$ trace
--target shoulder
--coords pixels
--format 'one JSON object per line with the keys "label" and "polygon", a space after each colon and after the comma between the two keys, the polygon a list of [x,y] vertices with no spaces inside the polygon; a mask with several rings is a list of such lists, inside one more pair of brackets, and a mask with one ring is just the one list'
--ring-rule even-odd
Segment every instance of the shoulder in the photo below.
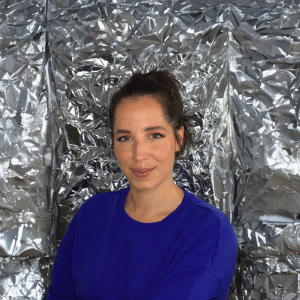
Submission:
{"label": "shoulder", "polygon": [[191,202],[190,210],[193,214],[197,223],[200,224],[202,228],[210,228],[215,231],[218,231],[221,242],[225,243],[228,238],[233,242],[237,242],[237,238],[233,227],[228,218],[223,211],[217,208],[206,202],[190,192],[186,191],[190,198]]}
{"label": "shoulder", "polygon": [[124,193],[128,192],[128,188],[127,188],[116,191],[107,191],[100,193],[98,193],[94,195],[85,201],[81,206],[77,212],[76,215],[85,216],[89,215],[92,217],[95,215],[99,216],[99,214],[108,213],[114,208],[116,204],[118,199],[120,199],[120,197],[124,196]]}
{"label": "shoulder", "polygon": [[185,190],[185,192],[188,196],[191,202],[191,206],[193,210],[199,213],[202,213],[208,216],[208,217],[216,220],[217,219],[221,219],[222,221],[228,219],[224,212],[208,203],[198,197],[192,193],[188,191]]}
{"label": "shoulder", "polygon": [[85,209],[94,205],[104,203],[106,202],[111,203],[111,202],[116,200],[121,196],[128,191],[128,188],[124,188],[126,189],[122,189],[115,191],[107,191],[100,193],[98,193],[94,195],[84,202],[82,205]]}

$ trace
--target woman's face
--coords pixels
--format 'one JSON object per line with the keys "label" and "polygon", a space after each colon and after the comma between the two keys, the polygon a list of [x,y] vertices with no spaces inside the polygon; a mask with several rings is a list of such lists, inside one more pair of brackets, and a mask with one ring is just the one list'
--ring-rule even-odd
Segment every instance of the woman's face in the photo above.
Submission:
{"label": "woman's face", "polygon": [[[175,157],[175,152],[180,150],[175,138],[172,126],[165,120],[161,106],[152,95],[146,95],[133,98],[127,98],[123,99],[116,109],[115,115],[114,132],[114,151],[121,169],[125,176],[130,181],[130,185],[139,190],[150,190],[161,185],[170,186],[173,182],[173,175],[172,175]],[[144,178],[132,170],[135,169],[146,169],[150,169],[155,168]],[[184,128],[182,127],[178,132],[180,138],[183,138]]]}

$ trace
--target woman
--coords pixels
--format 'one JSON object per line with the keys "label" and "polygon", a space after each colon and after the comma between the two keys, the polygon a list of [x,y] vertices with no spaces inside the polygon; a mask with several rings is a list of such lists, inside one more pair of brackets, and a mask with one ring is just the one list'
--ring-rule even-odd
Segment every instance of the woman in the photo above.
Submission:
{"label": "woman", "polygon": [[237,239],[232,226],[223,212],[176,185],[172,176],[174,161],[191,141],[186,119],[182,114],[183,108],[178,82],[169,73],[162,71],[153,71],[147,74],[135,74],[112,98],[109,110],[113,148],[121,169],[130,183],[130,187],[113,192],[107,192],[95,195],[82,205],[71,222],[58,250],[56,257],[47,299],[90,299],[167,300],[226,299],[235,269],[237,250]]}

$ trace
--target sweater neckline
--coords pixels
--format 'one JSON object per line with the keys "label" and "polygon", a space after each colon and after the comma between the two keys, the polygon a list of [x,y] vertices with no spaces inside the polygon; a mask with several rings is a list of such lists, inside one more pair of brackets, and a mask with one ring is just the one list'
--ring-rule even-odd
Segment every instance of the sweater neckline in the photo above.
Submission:
{"label": "sweater neckline", "polygon": [[187,207],[191,201],[189,194],[185,189],[181,188],[184,192],[184,196],[182,201],[180,205],[170,214],[167,217],[160,221],[152,223],[144,223],[133,219],[126,213],[125,208],[125,201],[130,189],[130,187],[120,190],[120,197],[117,202],[117,211],[118,215],[125,227],[132,230],[151,234],[152,233],[161,232],[166,230],[172,226]]}

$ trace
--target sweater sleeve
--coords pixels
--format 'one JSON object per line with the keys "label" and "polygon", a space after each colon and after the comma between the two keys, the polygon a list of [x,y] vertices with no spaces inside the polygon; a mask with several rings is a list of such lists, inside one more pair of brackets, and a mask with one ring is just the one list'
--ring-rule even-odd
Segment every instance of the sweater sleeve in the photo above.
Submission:
{"label": "sweater sleeve", "polygon": [[67,230],[62,240],[56,255],[52,275],[51,283],[49,287],[46,300],[58,300],[75,299],[75,292],[74,287],[72,281],[71,269],[72,257],[72,253],[74,242],[78,221],[79,210],[73,218],[67,229]]}
{"label": "sweater sleeve", "polygon": [[200,232],[197,237],[180,259],[172,271],[170,272],[153,287],[147,296],[145,300],[163,300],[167,299],[180,300],[226,300],[227,296],[234,274],[237,256],[237,237],[232,227],[225,214]]}

